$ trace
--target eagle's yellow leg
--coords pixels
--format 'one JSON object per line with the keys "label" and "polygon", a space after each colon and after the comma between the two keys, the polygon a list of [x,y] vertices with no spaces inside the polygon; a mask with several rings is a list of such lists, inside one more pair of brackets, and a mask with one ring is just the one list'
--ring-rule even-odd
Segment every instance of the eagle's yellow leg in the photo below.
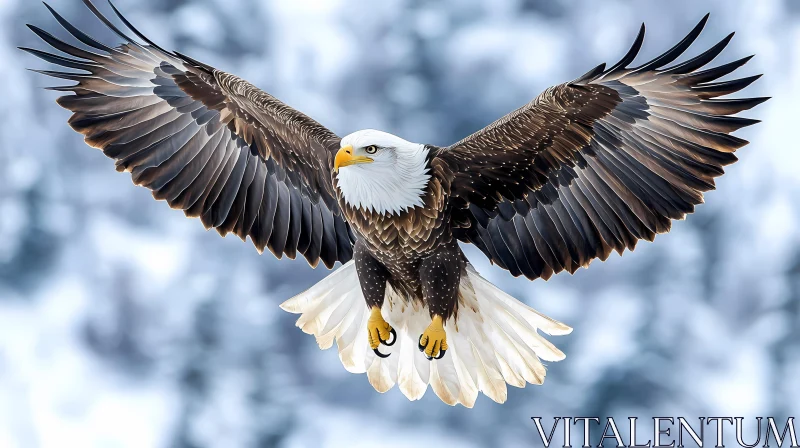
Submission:
{"label": "eagle's yellow leg", "polygon": [[421,336],[419,342],[419,349],[430,359],[436,358],[437,359],[441,359],[440,352],[443,354],[448,349],[447,342],[446,333],[444,329],[442,316],[434,315],[431,323]]}
{"label": "eagle's yellow leg", "polygon": [[392,328],[384,319],[381,314],[381,308],[376,306],[372,306],[370,316],[367,322],[368,335],[370,348],[374,350],[378,348],[380,344],[389,341]]}

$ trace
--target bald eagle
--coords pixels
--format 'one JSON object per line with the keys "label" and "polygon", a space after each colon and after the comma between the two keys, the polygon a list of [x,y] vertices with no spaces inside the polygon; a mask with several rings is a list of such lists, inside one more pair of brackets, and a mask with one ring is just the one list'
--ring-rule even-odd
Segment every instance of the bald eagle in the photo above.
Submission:
{"label": "bald eagle", "polygon": [[446,404],[472,407],[480,391],[499,403],[507,398],[507,385],[542,384],[546,375],[542,361],[558,361],[566,356],[540,334],[566,335],[572,328],[536,311],[499,290],[474,270],[458,243],[472,243],[495,264],[517,276],[546,279],[561,271],[571,272],[635,246],[639,239],[650,241],[693,210],[746,141],[729,134],[758,121],[734,116],[763,102],[767,98],[719,99],[751,84],[758,76],[718,82],[751,58],[705,68],[727,45],[733,34],[696,57],[670,66],[695,40],[706,23],[708,15],[677,45],[642,66],[630,67],[644,40],[644,25],[627,54],[609,69],[603,64],[572,81],[548,89],[531,102],[448,148],[410,142],[385,132],[364,129],[341,138],[317,122],[243,80],[184,55],[161,48],[142,34],[110,5],[128,32],[115,25],[88,0],[83,1],[92,13],[125,42],[112,48],[85,34],[50,8],[56,20],[83,46],[66,43],[34,25],[28,27],[61,55],[23,47],[43,60],[76,70],[39,72],[78,83],[52,89],[69,93],[56,102],[73,113],[68,122],[88,143],[116,161],[116,170],[130,172],[134,183],[151,189],[153,196],[224,235],[232,233],[277,257],[303,255],[311,265],[342,266],[306,291],[283,303],[281,308],[301,315],[296,324],[326,349],[337,343],[342,364],[351,372],[367,373],[372,386],[382,393],[397,385],[410,400],[420,399],[429,385]]}

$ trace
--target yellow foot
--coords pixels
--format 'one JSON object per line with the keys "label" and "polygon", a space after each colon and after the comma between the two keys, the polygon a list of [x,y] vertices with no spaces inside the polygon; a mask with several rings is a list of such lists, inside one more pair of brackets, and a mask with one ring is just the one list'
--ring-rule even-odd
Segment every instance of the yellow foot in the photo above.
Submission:
{"label": "yellow foot", "polygon": [[[389,346],[393,345],[397,338],[395,330],[382,318],[380,307],[374,306],[371,309],[371,313],[367,323],[368,337],[369,344],[377,356],[384,358],[388,357],[388,354],[384,355],[378,349],[379,345],[382,344]],[[389,340],[391,335],[392,337],[391,341]]]}
{"label": "yellow foot", "polygon": [[424,353],[429,360],[436,359],[440,359],[444,356],[448,347],[447,344],[445,329],[444,331],[442,317],[438,315],[434,315],[430,325],[420,337],[419,342],[419,350]]}

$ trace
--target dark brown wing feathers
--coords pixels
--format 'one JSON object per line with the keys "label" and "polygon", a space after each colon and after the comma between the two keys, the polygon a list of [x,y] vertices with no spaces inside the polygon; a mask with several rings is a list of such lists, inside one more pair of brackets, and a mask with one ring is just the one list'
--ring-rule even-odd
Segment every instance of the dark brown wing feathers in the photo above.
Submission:
{"label": "dark brown wing feathers", "polygon": [[343,218],[331,186],[332,152],[338,149],[339,138],[320,124],[243,80],[185,56],[163,50],[137,30],[111,5],[120,20],[147,44],[139,44],[114,25],[88,0],[83,1],[91,11],[126,43],[116,48],[107,47],[76,28],[47,5],[57,21],[75,38],[93,50],[84,50],[67,43],[32,25],[30,29],[47,43],[67,56],[30,49],[23,49],[42,59],[80,72],[39,71],[50,76],[75,81],[77,85],[53,88],[74,94],[58,98],[58,104],[74,112],[68,123],[85,136],[86,142],[115,160],[118,171],[130,171],[134,182],[152,189],[154,198],[167,201],[171,207],[183,210],[187,216],[199,217],[207,228],[215,227],[220,234],[234,233],[243,239],[249,236],[260,252],[267,246],[279,259],[284,253],[293,259],[298,251],[314,266],[320,259],[330,268],[336,261],[347,262],[352,256],[352,234]]}
{"label": "dark brown wing feathers", "polygon": [[666,68],[694,42],[707,21],[707,15],[681,42],[653,60],[635,68],[628,68],[643,44],[644,25],[627,55],[606,71],[602,64],[575,81],[550,88],[529,104],[437,154],[437,163],[447,165],[454,174],[451,188],[455,236],[480,248],[492,261],[516,275],[545,279],[562,270],[572,272],[596,258],[605,259],[613,251],[632,250],[640,239],[653,240],[656,234],[669,231],[672,219],[681,219],[703,201],[703,193],[714,188],[714,178],[723,174],[723,167],[737,160],[733,152],[748,142],[728,134],[759,121],[731,116],[760,104],[767,98],[727,99],[718,98],[744,89],[760,76],[715,82],[745,64],[750,57],[702,71],[728,44],[732,34],[705,52],[682,63]]}

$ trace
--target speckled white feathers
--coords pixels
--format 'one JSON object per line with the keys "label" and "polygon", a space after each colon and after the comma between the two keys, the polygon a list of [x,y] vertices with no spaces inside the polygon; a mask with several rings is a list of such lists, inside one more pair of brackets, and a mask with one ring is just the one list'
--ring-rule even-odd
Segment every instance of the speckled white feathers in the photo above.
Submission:
{"label": "speckled white feathers", "polygon": [[397,215],[411,208],[425,206],[422,198],[430,177],[427,161],[429,151],[425,145],[409,142],[391,134],[375,130],[362,130],[344,137],[341,142],[342,147],[349,145],[358,153],[371,144],[379,148],[377,153],[368,155],[374,160],[372,163],[358,164],[341,168],[337,174],[338,186],[346,203],[353,207],[382,214],[388,213]]}

